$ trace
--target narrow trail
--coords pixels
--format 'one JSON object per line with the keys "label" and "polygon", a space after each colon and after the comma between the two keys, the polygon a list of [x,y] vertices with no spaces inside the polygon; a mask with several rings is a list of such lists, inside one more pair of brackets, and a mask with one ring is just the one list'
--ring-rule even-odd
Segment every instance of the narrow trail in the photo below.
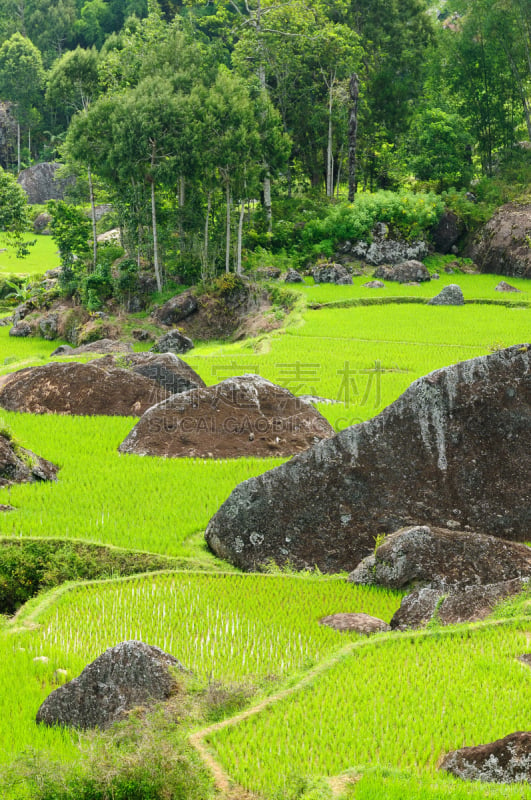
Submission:
{"label": "narrow trail", "polygon": [[[213,776],[215,786],[223,800],[231,800],[233,790],[237,799],[256,797],[252,792],[242,793],[238,785],[225,770],[208,747],[205,740],[210,735],[225,728],[235,725],[258,714],[265,709],[302,690],[321,674],[326,672],[357,649],[384,645],[398,637],[396,631],[354,641],[327,657],[308,672],[296,683],[265,698],[256,705],[226,719],[196,731],[189,737],[189,741]],[[362,776],[347,773],[327,778],[333,797],[339,797],[350,783],[356,783]],[[447,629],[409,631],[403,635],[415,638],[457,635],[452,625]],[[502,618],[494,620],[484,620],[464,626],[473,631],[480,629],[514,623],[517,618]],[[531,631],[526,633],[527,641],[531,643]],[[522,617],[527,621],[531,622],[528,617]]]}
{"label": "narrow trail", "polygon": [[368,644],[368,640],[358,640],[350,643],[312,668],[300,681],[266,698],[254,706],[234,716],[213,724],[196,732],[190,736],[189,740],[213,775],[216,788],[226,800],[229,800],[231,788],[235,785],[231,778],[214,756],[205,743],[205,739],[212,734],[227,727],[235,725],[259,713],[268,707],[298,692],[310,683],[314,678],[327,671],[342,659],[356,649]]}

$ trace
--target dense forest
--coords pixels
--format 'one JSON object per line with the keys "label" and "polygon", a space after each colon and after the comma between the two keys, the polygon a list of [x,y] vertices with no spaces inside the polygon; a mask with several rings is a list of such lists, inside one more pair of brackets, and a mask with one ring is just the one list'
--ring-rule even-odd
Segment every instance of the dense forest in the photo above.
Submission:
{"label": "dense forest", "polygon": [[[444,193],[447,205],[463,203],[473,180],[474,199],[504,201],[496,192],[496,177],[503,169],[520,179],[531,141],[531,9],[527,0],[452,0],[433,4],[420,0],[280,0],[209,0],[205,2],[86,0],[0,0],[0,166],[14,174],[36,162],[59,160],[77,179],[70,201],[81,205],[111,203],[132,271],[145,263],[154,269],[159,288],[172,275],[190,283],[225,269],[240,272],[245,254],[254,250],[289,254],[300,261],[310,252],[327,254],[327,239],[307,232],[303,223],[324,218],[332,200],[354,199],[355,192],[384,190]],[[70,246],[73,256],[85,256],[89,270],[99,267],[97,252],[87,252],[87,218],[59,205],[55,210],[56,225],[82,231]]]}

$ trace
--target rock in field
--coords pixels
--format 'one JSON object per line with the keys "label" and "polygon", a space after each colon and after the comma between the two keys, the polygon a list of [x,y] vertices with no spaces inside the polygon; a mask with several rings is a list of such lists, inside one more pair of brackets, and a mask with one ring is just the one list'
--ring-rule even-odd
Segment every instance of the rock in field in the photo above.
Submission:
{"label": "rock in field", "polygon": [[377,268],[374,273],[374,278],[402,283],[421,282],[430,280],[430,274],[425,266],[421,261],[415,260],[407,260],[393,266],[383,265]]}
{"label": "rock in field", "polygon": [[352,284],[352,277],[345,267],[340,264],[332,263],[314,267],[312,271],[312,275],[314,279],[315,283],[331,283],[339,285],[345,285]]}
{"label": "rock in field", "polygon": [[52,481],[56,480],[58,467],[17,444],[12,440],[9,434],[0,433],[0,486],[5,486],[17,483],[29,482]]}
{"label": "rock in field", "polygon": [[27,368],[11,374],[0,389],[0,407],[8,410],[40,414],[45,413],[93,415],[139,416],[150,407],[169,396],[168,392],[154,381],[131,370],[110,366],[100,366],[96,361],[85,364],[76,362],[62,363],[55,362],[39,367]]}
{"label": "rock in field", "polygon": [[51,354],[52,357],[59,356],[72,356],[89,353],[103,354],[124,353],[132,353],[132,346],[127,343],[115,340],[105,338],[76,347],[72,347],[69,345],[62,345],[55,349]]}
{"label": "rock in field", "polygon": [[521,290],[513,286],[505,281],[500,281],[495,288],[495,291],[506,292],[521,293]]}
{"label": "rock in field", "polygon": [[531,732],[515,732],[503,738],[488,744],[463,748],[447,754],[439,768],[457,777],[470,781],[480,781],[494,783],[531,783]]}
{"label": "rock in field", "polygon": [[348,631],[368,635],[392,630],[390,626],[382,620],[364,613],[339,613],[326,616],[320,619],[320,624],[327,626],[342,632]]}
{"label": "rock in field", "polygon": [[120,452],[169,457],[204,457],[225,458],[243,456],[286,456],[306,449],[319,440],[332,436],[334,431],[324,417],[308,403],[297,398],[288,391],[256,375],[247,375],[237,378],[230,378],[214,386],[190,391],[173,397],[148,410],[120,446]]}
{"label": "rock in field", "polygon": [[194,347],[192,340],[177,330],[173,330],[158,338],[156,342],[150,349],[150,351],[156,353],[164,353],[169,352],[179,354],[187,352]]}
{"label": "rock in field", "polygon": [[135,640],[123,642],[107,650],[84,669],[80,676],[58,688],[49,695],[38,710],[36,721],[49,726],[59,725],[82,729],[105,728],[121,718],[131,709],[156,701],[167,700],[176,690],[176,680],[172,670],[186,671],[177,659],[158,648]]}
{"label": "rock in field", "polygon": [[531,509],[528,501],[531,473],[531,345],[521,345],[438,370],[414,382],[401,397],[372,420],[347,429],[275,469],[238,485],[209,523],[205,538],[214,552],[242,568],[253,571],[272,560],[279,564],[289,563],[299,569],[317,566],[324,572],[349,571],[374,550],[375,536],[412,525],[469,528],[505,539],[527,541],[531,527]]}
{"label": "rock in field", "polygon": [[489,616],[497,604],[529,588],[529,579],[515,579],[508,581],[478,586],[453,586],[446,588],[438,588],[424,587],[415,591],[403,599],[400,607],[395,613],[391,621],[391,628],[402,630],[423,627],[435,618],[441,625],[456,624],[482,620]]}
{"label": "rock in field", "polygon": [[289,283],[303,283],[304,279],[296,269],[290,268],[287,272],[284,278],[284,282]]}
{"label": "rock in field", "polygon": [[442,289],[440,293],[428,301],[428,305],[436,305],[459,306],[464,305],[464,299],[462,291],[459,285],[455,284],[449,284]]}
{"label": "rock in field", "polygon": [[531,576],[531,549],[525,545],[474,532],[465,532],[426,526],[416,526],[400,530],[387,537],[374,553],[363,560],[349,576],[350,581],[357,584],[372,584],[396,589],[414,585],[431,585],[446,586],[458,584],[481,585]]}
{"label": "rock in field", "polygon": [[365,288],[378,289],[385,288],[385,284],[382,281],[378,280],[373,280],[366,283],[362,284],[362,287]]}
{"label": "rock in field", "polygon": [[119,367],[128,369],[155,382],[166,390],[170,395],[189,391],[206,385],[200,376],[187,364],[173,353],[163,353],[159,354],[148,352],[115,356],[106,356],[93,363],[103,368],[112,367]]}

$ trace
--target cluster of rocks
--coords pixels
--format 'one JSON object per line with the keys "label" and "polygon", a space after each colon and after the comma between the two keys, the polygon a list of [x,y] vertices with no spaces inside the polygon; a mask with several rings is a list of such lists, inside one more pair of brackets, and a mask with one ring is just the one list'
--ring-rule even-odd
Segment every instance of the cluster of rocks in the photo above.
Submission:
{"label": "cluster of rocks", "polygon": [[428,253],[428,247],[425,241],[406,242],[389,236],[389,227],[384,223],[377,223],[371,234],[371,242],[359,241],[353,243],[349,241],[344,242],[339,249],[340,255],[347,255],[363,261],[372,266],[387,264],[393,265],[409,260],[418,260],[424,258]]}

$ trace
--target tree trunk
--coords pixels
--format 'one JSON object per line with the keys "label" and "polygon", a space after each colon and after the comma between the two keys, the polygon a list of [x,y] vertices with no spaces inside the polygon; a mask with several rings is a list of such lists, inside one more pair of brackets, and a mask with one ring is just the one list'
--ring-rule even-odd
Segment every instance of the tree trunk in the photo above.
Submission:
{"label": "tree trunk", "polygon": [[20,129],[20,123],[17,119],[17,161],[18,173],[20,173],[21,169],[21,143],[20,138],[21,134]]}
{"label": "tree trunk", "polygon": [[155,184],[152,178],[151,185],[151,195],[152,217],[153,243],[153,251],[154,267],[157,286],[157,290],[161,293],[162,285],[158,253],[158,239],[156,213],[155,192]]}
{"label": "tree trunk", "polygon": [[186,177],[182,176],[179,179],[179,208],[183,208],[185,204],[185,178]]}
{"label": "tree trunk", "polygon": [[31,163],[31,130],[29,127],[28,132],[28,146],[29,160],[30,165]]}
{"label": "tree trunk", "polygon": [[231,209],[230,186],[229,182],[227,179],[226,188],[226,243],[225,266],[226,273],[230,272],[230,253],[231,231],[231,215],[230,213]]}
{"label": "tree trunk", "polygon": [[204,280],[207,274],[208,268],[208,259],[209,237],[209,222],[211,211],[211,205],[212,193],[213,192],[209,191],[207,197],[207,208],[205,221],[204,236],[203,258],[203,262]]}
{"label": "tree trunk", "polygon": [[356,73],[352,73],[349,86],[350,101],[348,133],[348,198],[349,202],[353,202],[357,187],[356,164],[357,135],[358,119],[359,80]]}
{"label": "tree trunk", "polygon": [[329,92],[328,115],[328,132],[327,155],[326,182],[326,193],[329,198],[332,198],[333,194],[333,157],[332,138],[333,134],[332,121],[333,97],[332,92],[334,80],[330,75]]}
{"label": "tree trunk", "polygon": [[264,205],[268,226],[268,232],[272,234],[272,211],[271,188],[271,179],[269,171],[267,164],[266,165],[267,172],[264,180],[263,189]]}
{"label": "tree trunk", "polygon": [[93,237],[93,268],[96,269],[97,255],[97,242],[96,219],[93,184],[90,166],[88,166],[87,170],[89,191],[91,210],[92,231]]}
{"label": "tree trunk", "polygon": [[238,226],[237,245],[237,260],[236,273],[241,276],[242,272],[242,237],[245,208],[244,202],[240,200],[240,210]]}

